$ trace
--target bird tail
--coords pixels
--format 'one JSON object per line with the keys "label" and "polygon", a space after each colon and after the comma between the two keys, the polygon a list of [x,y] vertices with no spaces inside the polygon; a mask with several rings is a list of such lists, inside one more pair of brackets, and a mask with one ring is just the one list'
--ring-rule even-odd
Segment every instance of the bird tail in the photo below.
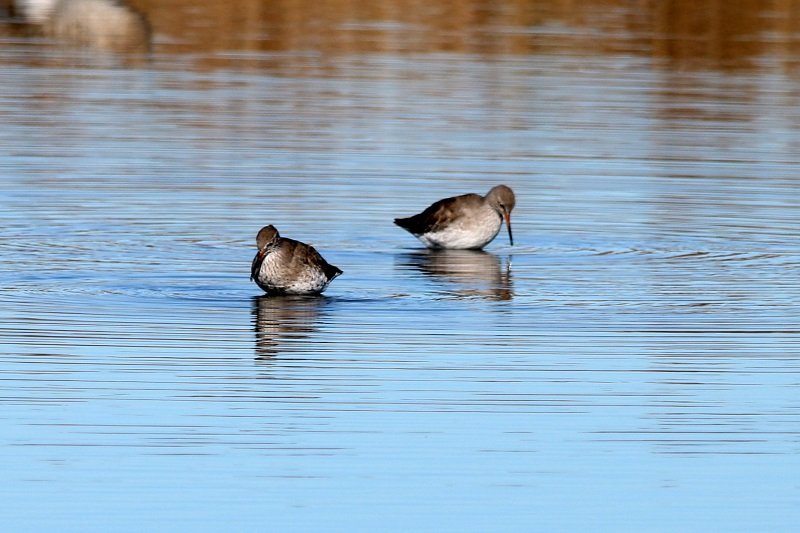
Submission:
{"label": "bird tail", "polygon": [[332,265],[327,265],[325,274],[327,278],[331,281],[343,273],[343,271],[337,267]]}

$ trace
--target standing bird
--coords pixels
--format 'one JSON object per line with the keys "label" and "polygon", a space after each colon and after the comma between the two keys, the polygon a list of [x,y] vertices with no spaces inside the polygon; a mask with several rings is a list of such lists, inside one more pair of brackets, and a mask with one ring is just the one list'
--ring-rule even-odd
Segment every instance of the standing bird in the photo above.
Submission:
{"label": "standing bird", "polygon": [[493,240],[499,232],[504,218],[506,223],[510,243],[513,247],[513,239],[511,227],[510,214],[515,206],[515,197],[513,191],[505,185],[499,185],[492,188],[484,197],[472,193],[439,200],[420,213],[407,218],[397,218],[393,222],[413,234],[429,248],[468,249],[480,249]]}
{"label": "standing bird", "polygon": [[258,251],[252,262],[251,269],[251,279],[268,294],[320,294],[334,278],[342,274],[342,270],[330,264],[311,246],[301,242],[281,237],[274,226],[269,225],[262,228],[257,235],[257,243]]}

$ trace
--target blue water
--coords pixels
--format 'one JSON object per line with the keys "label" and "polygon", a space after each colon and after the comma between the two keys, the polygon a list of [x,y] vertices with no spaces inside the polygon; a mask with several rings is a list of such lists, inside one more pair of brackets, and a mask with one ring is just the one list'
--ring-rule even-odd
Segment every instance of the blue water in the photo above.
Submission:
{"label": "blue water", "polygon": [[[800,96],[795,73],[769,54],[753,68],[687,70],[621,50],[585,56],[558,49],[526,54],[352,52],[337,56],[333,72],[312,53],[292,69],[251,68],[292,52],[221,54],[213,69],[173,50],[158,32],[152,58],[131,65],[118,56],[17,35],[0,40],[0,429],[3,530],[16,531],[266,530],[605,531],[792,531],[800,518],[800,356],[800,252],[796,240],[800,221]],[[514,247],[503,233],[482,252],[431,253],[391,222],[448,195],[487,190],[499,182],[515,188]],[[286,236],[310,243],[344,272],[320,298],[266,298],[248,279],[258,228],[271,222]]]}

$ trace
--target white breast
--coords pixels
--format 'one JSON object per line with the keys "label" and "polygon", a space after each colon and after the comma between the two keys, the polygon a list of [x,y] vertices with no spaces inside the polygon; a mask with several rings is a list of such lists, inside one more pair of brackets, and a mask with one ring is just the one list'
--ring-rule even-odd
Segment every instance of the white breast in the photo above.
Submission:
{"label": "white breast", "polygon": [[449,224],[441,230],[424,234],[417,237],[428,247],[433,248],[466,249],[477,249],[483,247],[494,239],[499,232],[503,221],[494,209],[486,206],[469,217],[463,217]]}

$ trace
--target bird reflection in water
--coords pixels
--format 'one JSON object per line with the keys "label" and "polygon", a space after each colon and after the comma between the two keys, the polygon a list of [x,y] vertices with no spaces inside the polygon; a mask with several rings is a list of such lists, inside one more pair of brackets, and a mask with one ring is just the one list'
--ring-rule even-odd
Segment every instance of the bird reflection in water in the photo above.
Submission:
{"label": "bird reflection in water", "polygon": [[315,331],[329,298],[319,295],[264,295],[253,298],[252,312],[254,316],[256,357],[261,360],[272,358],[280,352],[285,351],[290,344],[298,340],[307,338]]}
{"label": "bird reflection in water", "polygon": [[431,249],[402,255],[399,261],[401,265],[414,268],[430,277],[451,282],[461,286],[448,289],[448,293],[458,298],[473,298],[477,297],[495,300],[511,300],[513,296],[511,277],[511,256],[506,257],[505,266],[500,258],[493,254],[484,251],[472,250]]}
{"label": "bird reflection in water", "polygon": [[24,21],[45,35],[65,42],[89,48],[123,52],[149,52],[151,45],[151,30],[149,22],[145,16],[119,0],[16,0],[15,11],[21,14]]}

